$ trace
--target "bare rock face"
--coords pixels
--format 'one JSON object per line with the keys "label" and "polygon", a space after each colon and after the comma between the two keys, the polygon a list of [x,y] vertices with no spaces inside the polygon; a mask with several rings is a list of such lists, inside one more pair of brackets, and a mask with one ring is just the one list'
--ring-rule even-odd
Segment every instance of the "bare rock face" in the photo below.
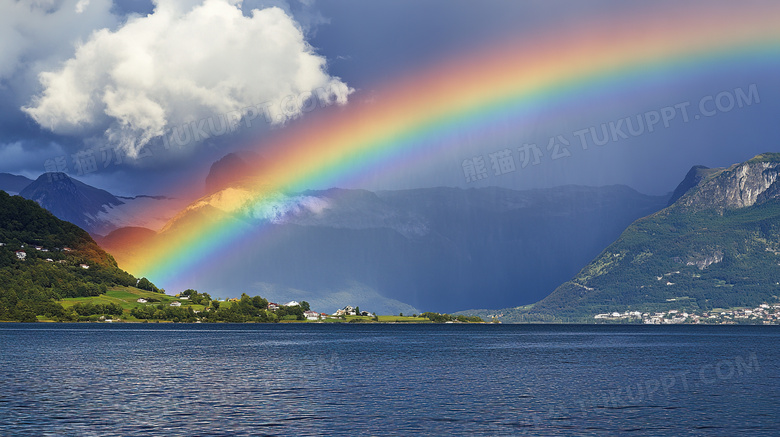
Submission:
{"label": "bare rock face", "polygon": [[716,264],[723,261],[724,254],[722,250],[716,250],[709,254],[692,254],[686,263],[686,265],[691,266],[695,265],[701,270],[703,270],[712,264]]}
{"label": "bare rock face", "polygon": [[734,209],[747,207],[762,203],[780,197],[780,183],[778,183],[778,174],[780,174],[780,154],[764,154],[756,157],[747,162],[729,167],[715,172],[700,181],[697,186],[693,188],[680,198],[677,204],[684,209],[694,211],[709,209],[714,209],[721,212],[727,209]]}

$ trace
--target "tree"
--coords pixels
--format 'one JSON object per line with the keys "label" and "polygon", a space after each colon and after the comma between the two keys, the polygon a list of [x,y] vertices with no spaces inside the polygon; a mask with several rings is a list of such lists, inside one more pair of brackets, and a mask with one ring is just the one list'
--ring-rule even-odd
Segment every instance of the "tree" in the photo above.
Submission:
{"label": "tree", "polygon": [[37,318],[35,313],[30,306],[19,301],[16,306],[15,317],[18,321],[23,322],[37,322]]}
{"label": "tree", "polygon": [[252,303],[255,308],[262,309],[266,309],[268,305],[268,301],[260,296],[256,296],[252,298]]}
{"label": "tree", "polygon": [[136,286],[137,288],[149,291],[158,292],[159,292],[159,289],[152,283],[146,278],[144,277],[139,280]]}

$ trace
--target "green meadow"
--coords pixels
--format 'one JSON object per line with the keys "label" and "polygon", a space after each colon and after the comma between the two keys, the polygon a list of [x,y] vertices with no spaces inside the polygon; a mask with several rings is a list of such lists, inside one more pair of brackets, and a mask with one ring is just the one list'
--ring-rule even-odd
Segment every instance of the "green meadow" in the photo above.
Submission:
{"label": "green meadow", "polygon": [[[179,297],[162,294],[133,287],[112,287],[104,294],[88,297],[66,298],[58,301],[67,311],[78,304],[83,305],[118,305],[122,310],[122,315],[105,316],[105,318],[127,322],[167,322],[171,320],[153,320],[139,319],[130,314],[133,309],[143,307],[151,307],[155,308],[159,305],[169,307],[172,302],[177,301],[181,303],[181,309],[191,309],[197,313],[205,312],[206,306],[193,303]],[[294,320],[294,317],[287,316],[275,320],[282,323],[436,323],[429,318],[422,315],[418,316],[382,315],[376,317],[345,315],[347,316],[331,317],[315,321],[303,320]],[[232,308],[238,302],[226,301],[219,301],[218,306],[223,310]],[[95,315],[86,319],[82,317],[81,321],[99,321],[102,317]],[[38,321],[53,321],[39,315]],[[459,321],[470,323],[478,323],[483,321],[463,320]],[[446,315],[446,320],[456,320],[453,316]],[[144,303],[137,302],[140,297],[148,301]],[[212,306],[218,303],[211,301],[208,306]],[[435,320],[441,323],[443,320]]]}
{"label": "green meadow", "polygon": [[[147,306],[156,306],[162,304],[168,306],[171,302],[177,301],[181,303],[183,308],[189,307],[196,311],[203,311],[206,306],[192,304],[177,297],[131,287],[113,287],[108,290],[107,293],[96,296],[71,298],[67,298],[57,301],[60,304],[67,310],[77,304],[88,304],[97,305],[116,304],[122,307],[123,315],[116,317],[124,321],[142,321],[130,315],[130,312],[133,308]],[[140,303],[136,301],[140,298],[146,299],[148,303]],[[222,304],[230,304],[227,302],[222,302]],[[42,321],[46,320],[42,318],[38,319]]]}

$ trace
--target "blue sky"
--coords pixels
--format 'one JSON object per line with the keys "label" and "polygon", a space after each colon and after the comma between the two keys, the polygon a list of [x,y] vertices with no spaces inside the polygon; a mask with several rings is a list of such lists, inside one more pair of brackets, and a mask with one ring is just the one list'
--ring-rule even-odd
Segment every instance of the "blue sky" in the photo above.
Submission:
{"label": "blue sky", "polygon": [[[376,0],[368,1],[260,0],[239,2],[223,0],[51,0],[0,5],[0,85],[0,171],[33,177],[58,165],[81,180],[119,194],[165,194],[180,180],[203,180],[210,164],[225,154],[259,142],[273,129],[285,129],[284,124],[268,124],[258,117],[252,127],[201,141],[189,140],[184,148],[166,148],[156,133],[211,114],[227,114],[238,108],[322,88],[333,90],[332,102],[371,98],[372,89],[434,63],[509,38],[532,38],[540,31],[584,23],[618,11],[641,14],[638,3],[614,1],[554,1]],[[564,160],[547,159],[522,171],[468,184],[458,163],[446,160],[362,183],[370,189],[440,186],[476,186],[495,185],[524,189],[570,184],[597,185],[624,184],[655,195],[671,191],[692,165],[725,166],[777,148],[780,136],[775,126],[780,109],[780,65],[770,62],[731,65],[690,76],[670,76],[653,85],[652,96],[630,89],[636,99],[622,99],[607,110],[595,112],[584,109],[552,123],[541,124],[508,141],[542,143],[554,135],[576,138],[573,132],[690,101],[695,108],[702,98],[741,91],[757,94],[754,104],[636,136],[575,152]],[[472,145],[465,138],[456,145],[465,157],[499,151],[504,143]],[[90,150],[98,155],[96,168],[80,172],[75,155]],[[702,9],[740,7],[732,3],[700,1]],[[675,2],[661,1],[651,7],[675,13]],[[295,123],[305,123],[307,113],[291,111]]]}

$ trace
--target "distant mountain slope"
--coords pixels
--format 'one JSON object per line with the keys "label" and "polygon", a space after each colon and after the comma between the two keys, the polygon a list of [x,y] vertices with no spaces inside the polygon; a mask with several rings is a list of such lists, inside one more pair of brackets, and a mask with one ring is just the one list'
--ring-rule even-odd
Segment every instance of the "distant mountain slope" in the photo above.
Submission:
{"label": "distant mountain slope", "polygon": [[[214,272],[201,271],[186,285],[219,296],[230,296],[244,290],[251,294],[259,293],[272,300],[303,299],[326,311],[347,304],[369,306],[379,312],[395,312],[400,308],[441,311],[452,311],[482,304],[495,306],[539,300],[585,265],[635,219],[663,208],[668,197],[646,196],[624,186],[594,188],[569,186],[545,190],[517,191],[498,188],[469,189],[443,188],[375,192],[337,189],[277,195],[258,203],[252,190],[234,186],[198,200],[169,222],[158,237],[162,241],[190,231],[187,224],[198,218],[233,220],[236,226],[267,229],[253,244],[242,244],[242,255]],[[133,271],[121,247],[111,247],[121,265]]]}
{"label": "distant mountain slope", "polygon": [[119,205],[106,205],[93,216],[87,217],[93,220],[90,227],[90,233],[94,235],[106,235],[118,229],[128,227],[144,227],[158,232],[176,213],[186,206],[188,202],[182,199],[159,196],[140,196],[132,197],[116,197],[123,203]]}
{"label": "distant mountain slope", "polygon": [[[157,233],[151,229],[140,227],[125,227],[114,230],[104,237],[96,237],[95,240],[99,246],[108,252],[113,254],[117,259],[121,263],[123,259],[137,259],[143,255],[145,249],[152,240],[156,237]],[[120,264],[126,270],[133,271],[125,264]]]}
{"label": "distant mountain slope", "polygon": [[764,154],[744,163],[710,171],[668,208],[652,215],[638,220],[626,229],[619,238],[569,281],[562,285],[526,313],[544,314],[565,317],[591,317],[598,313],[629,310],[650,311],[673,309],[704,310],[737,306],[751,306],[778,300],[780,293],[780,183],[780,154]]}
{"label": "distant mountain slope", "polygon": [[66,297],[89,296],[101,294],[111,285],[136,285],[136,279],[118,268],[114,259],[94,242],[86,232],[75,225],[57,218],[34,202],[0,191],[0,273],[0,320],[34,321],[36,315],[58,316],[62,308],[52,301]]}
{"label": "distant mountain slope", "polygon": [[15,175],[7,173],[0,173],[0,189],[8,193],[13,195],[18,194],[33,181],[23,176]]}

